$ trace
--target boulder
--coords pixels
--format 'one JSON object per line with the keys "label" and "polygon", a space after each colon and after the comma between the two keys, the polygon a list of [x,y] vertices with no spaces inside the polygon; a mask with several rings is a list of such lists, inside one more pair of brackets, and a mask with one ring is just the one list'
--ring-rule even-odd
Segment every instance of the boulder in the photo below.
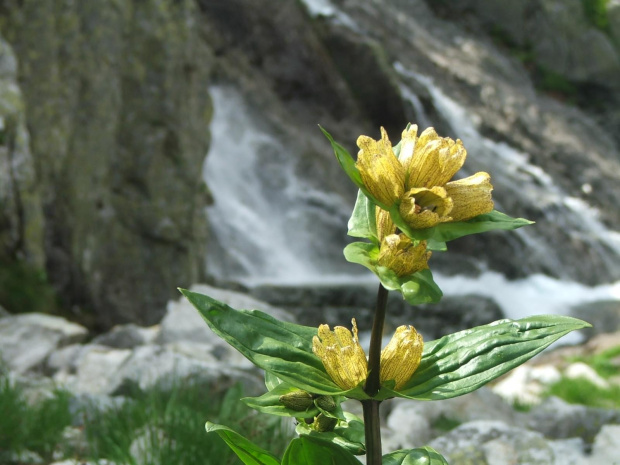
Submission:
{"label": "boulder", "polygon": [[595,438],[589,463],[593,465],[600,464],[611,464],[620,462],[620,449],[618,446],[618,438],[620,438],[620,425],[614,424],[616,425],[607,425],[603,426]]}
{"label": "boulder", "polygon": [[44,362],[51,353],[56,350],[70,344],[83,341],[88,335],[87,329],[77,324],[70,322],[63,318],[39,313],[30,313],[11,316],[0,319],[0,354],[11,370],[21,373],[42,368]]}
{"label": "boulder", "polygon": [[620,410],[609,410],[569,404],[558,398],[553,396],[546,399],[528,414],[525,424],[528,428],[539,432],[552,439],[562,439],[578,437],[582,438],[586,443],[591,444],[603,426],[610,423],[620,423]]}
{"label": "boulder", "polygon": [[122,325],[116,325],[109,331],[98,336],[93,339],[92,343],[120,349],[130,349],[140,345],[151,344],[158,337],[160,330],[160,325],[145,328],[132,323]]}
{"label": "boulder", "polygon": [[553,450],[542,434],[521,428],[508,425],[500,421],[481,420],[465,423],[444,435],[428,443],[445,457],[453,465],[464,465],[472,463],[483,465],[495,465],[517,463],[532,465],[546,465],[554,463],[554,455]]}
{"label": "boulder", "polygon": [[[25,173],[14,189],[24,192],[25,223],[9,212],[10,230],[21,230],[33,236],[23,243],[12,237],[17,256],[30,249],[45,264],[47,275],[66,303],[90,315],[85,318],[102,328],[129,321],[151,325],[160,319],[177,286],[197,282],[204,273],[206,230],[205,206],[210,201],[200,172],[209,144],[210,101],[207,84],[212,64],[211,51],[201,38],[197,2],[189,0],[162,3],[157,0],[115,3],[40,3],[36,1],[9,3],[0,13],[3,34],[15,52],[18,88],[12,87],[13,100],[22,95],[14,112],[17,144],[12,163]],[[4,192],[12,185],[0,179],[1,218],[13,204],[4,202]],[[6,169],[6,150],[0,148],[1,177],[12,171]],[[40,202],[31,194],[35,179]],[[0,237],[4,241],[6,228],[2,227]],[[26,125],[32,130],[27,138]]]}

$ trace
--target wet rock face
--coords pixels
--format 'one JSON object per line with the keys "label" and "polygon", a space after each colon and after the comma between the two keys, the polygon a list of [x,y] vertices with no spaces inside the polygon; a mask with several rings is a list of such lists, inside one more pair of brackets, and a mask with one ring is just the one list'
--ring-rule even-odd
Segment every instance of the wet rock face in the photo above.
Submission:
{"label": "wet rock face", "polygon": [[[150,323],[158,320],[177,286],[198,280],[203,269],[206,220],[203,213],[207,198],[200,174],[209,141],[210,99],[205,85],[211,65],[210,51],[200,39],[196,23],[197,9],[194,1],[164,2],[151,1],[103,3],[26,1],[4,3],[1,13],[5,39],[12,45],[18,64],[18,78],[27,115],[31,154],[42,201],[38,214],[45,218],[44,249],[47,274],[68,304],[96,313],[96,323],[105,326],[124,321]],[[29,231],[38,223],[26,217],[25,231]]]}

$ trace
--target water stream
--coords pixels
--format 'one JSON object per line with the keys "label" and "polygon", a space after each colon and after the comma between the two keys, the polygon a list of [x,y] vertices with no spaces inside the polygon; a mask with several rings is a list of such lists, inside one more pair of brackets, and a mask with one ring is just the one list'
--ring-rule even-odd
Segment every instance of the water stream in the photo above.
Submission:
{"label": "water stream", "polygon": [[[205,180],[214,194],[215,204],[207,209],[212,233],[208,251],[208,270],[216,279],[239,282],[250,286],[268,283],[280,285],[316,285],[340,283],[376,282],[374,276],[346,263],[340,252],[323,253],[312,231],[324,229],[344,230],[353,199],[343,199],[337,195],[316,190],[297,177],[291,149],[267,127],[233,88],[215,87],[211,89],[214,106],[211,147],[204,172]],[[592,247],[603,247],[620,255],[619,234],[604,227],[596,217],[596,211],[578,199],[566,195],[541,168],[529,163],[527,156],[504,144],[481,136],[463,108],[443,94],[428,78],[410,73],[397,65],[398,70],[426,86],[436,106],[471,152],[476,154],[473,170],[488,169],[501,184],[509,186],[527,202],[544,202],[564,225],[588,240]],[[499,273],[489,271],[476,276],[436,276],[436,280],[446,295],[480,294],[495,299],[509,318],[519,318],[530,314],[551,313],[566,314],[571,306],[599,300],[620,299],[620,282],[595,286],[587,286],[573,281],[534,274],[524,279],[511,281]],[[561,251],[525,230],[516,233],[529,253],[543,253],[553,266],[562,266]],[[297,227],[301,224],[313,225],[314,229],[306,234]],[[415,105],[415,94],[403,92]],[[343,244],[335,244],[334,251],[339,250]],[[610,254],[610,262],[619,255]],[[571,217],[578,211],[579,219]]]}

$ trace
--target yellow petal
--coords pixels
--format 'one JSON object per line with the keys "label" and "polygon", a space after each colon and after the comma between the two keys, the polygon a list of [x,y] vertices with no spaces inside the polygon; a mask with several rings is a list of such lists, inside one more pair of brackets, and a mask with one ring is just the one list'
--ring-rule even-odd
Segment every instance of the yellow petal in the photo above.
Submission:
{"label": "yellow petal", "polygon": [[481,214],[487,213],[493,210],[494,204],[491,195],[493,187],[490,182],[490,175],[485,172],[479,172],[475,174],[460,180],[447,183],[445,187],[448,196],[452,198],[453,206],[450,216],[452,217],[452,221],[462,221],[470,219]]}
{"label": "yellow petal", "polygon": [[357,141],[357,145],[361,149],[358,154],[356,165],[360,173],[363,183],[368,190],[376,199],[387,207],[391,206],[400,199],[404,191],[404,187],[405,171],[393,152],[392,147],[385,130],[381,128],[382,138],[378,141],[366,136],[360,136]]}
{"label": "yellow petal", "polygon": [[403,387],[419,366],[422,357],[423,347],[423,339],[413,326],[399,326],[389,343],[381,352],[381,361],[380,378],[381,382],[392,380],[396,382],[394,389],[397,390]]}
{"label": "yellow petal", "polygon": [[429,268],[427,262],[432,253],[426,251],[426,241],[421,241],[418,245],[414,245],[411,240],[403,234],[393,234],[385,237],[380,246],[379,255],[377,260],[377,264],[391,269],[397,276],[407,276],[423,269]]}
{"label": "yellow petal", "polygon": [[375,215],[378,240],[381,241],[388,235],[396,233],[396,227],[394,224],[388,211],[384,210],[376,206]]}
{"label": "yellow petal", "polygon": [[464,164],[466,157],[466,150],[460,140],[455,141],[451,139],[439,137],[433,128],[427,128],[420,136],[416,143],[413,157],[409,166],[406,188],[444,186]]}
{"label": "yellow petal", "polygon": [[409,168],[413,157],[417,139],[418,125],[411,125],[409,129],[406,129],[402,132],[401,145],[399,157],[399,161],[403,167],[406,174],[409,172]]}
{"label": "yellow petal", "polygon": [[327,373],[338,386],[345,390],[352,389],[367,378],[367,362],[365,354],[359,343],[356,323],[353,319],[353,334],[346,328],[338,326],[331,332],[328,325],[319,325],[318,336],[313,337],[313,353],[321,359]]}
{"label": "yellow petal", "polygon": [[418,188],[410,189],[404,196],[399,207],[401,215],[410,227],[414,229],[423,229],[432,227],[441,222],[449,221],[451,219],[448,215],[453,208],[453,202],[444,188],[436,186],[430,189],[426,188]]}

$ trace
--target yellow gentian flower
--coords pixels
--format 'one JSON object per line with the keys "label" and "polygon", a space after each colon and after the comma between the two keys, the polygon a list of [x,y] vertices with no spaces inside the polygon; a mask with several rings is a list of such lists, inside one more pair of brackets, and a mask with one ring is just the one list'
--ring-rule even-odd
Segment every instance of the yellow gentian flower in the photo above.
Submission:
{"label": "yellow gentian flower", "polygon": [[[359,343],[356,321],[352,319],[353,333],[344,327],[336,326],[332,332],[327,325],[319,325],[318,335],[313,338],[313,352],[321,359],[328,374],[337,385],[345,390],[354,388],[367,378],[368,372],[366,355]],[[411,377],[420,364],[423,348],[423,339],[413,326],[400,326],[386,347],[382,350],[380,360],[380,382],[395,381],[395,389],[400,389]]]}
{"label": "yellow gentian flower", "polygon": [[[387,208],[398,203],[400,215],[411,228],[416,229],[430,228],[442,222],[464,221],[493,210],[493,203],[491,196],[492,187],[489,174],[482,172],[457,181],[450,181],[464,164],[467,153],[460,138],[455,141],[447,137],[440,137],[433,128],[427,128],[417,137],[418,125],[413,125],[402,133],[399,158],[396,158],[385,130],[381,128],[381,139],[376,141],[366,136],[359,136],[358,143],[360,150],[356,164],[365,186],[372,195]],[[379,232],[379,240],[390,233],[384,227],[385,232]]]}
{"label": "yellow gentian flower", "polygon": [[426,250],[427,245],[426,241],[422,241],[415,245],[406,235],[402,234],[391,234],[383,238],[381,243],[377,260],[377,264],[391,269],[398,277],[406,276],[428,268],[427,262],[431,255],[431,252]]}
{"label": "yellow gentian flower", "polygon": [[358,138],[357,144],[360,149],[356,164],[365,186],[374,197],[388,208],[395,204],[403,196],[405,181],[405,170],[394,154],[385,129],[381,128],[382,138],[378,141],[363,135]]}
{"label": "yellow gentian flower", "polygon": [[417,369],[421,361],[423,349],[423,340],[422,335],[418,333],[412,325],[398,327],[388,345],[382,350],[381,354],[380,377],[381,381],[392,380],[396,382],[393,390],[398,390],[403,387]]}

